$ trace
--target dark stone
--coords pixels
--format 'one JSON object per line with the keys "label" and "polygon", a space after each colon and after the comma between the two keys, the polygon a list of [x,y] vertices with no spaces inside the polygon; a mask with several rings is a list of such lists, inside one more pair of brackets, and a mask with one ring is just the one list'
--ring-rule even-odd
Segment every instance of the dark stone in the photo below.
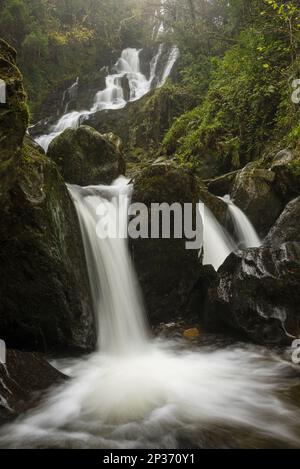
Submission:
{"label": "dark stone", "polygon": [[[185,239],[142,239],[132,240],[133,257],[145,299],[147,311],[152,324],[177,320],[183,315],[183,307],[186,303],[192,289],[199,277],[200,263],[198,256],[198,250],[186,250]],[[143,203],[148,207],[153,203],[192,203],[196,209],[200,196],[199,186],[195,178],[187,171],[169,164],[157,164],[147,168],[136,178],[134,187],[133,202]]]}
{"label": "dark stone", "polygon": [[265,240],[265,245],[279,246],[284,243],[291,242],[295,241],[300,242],[300,196],[289,203],[279,218],[276,223],[272,228]]}
{"label": "dark stone", "polygon": [[130,100],[131,94],[129,82],[127,75],[124,75],[121,79],[121,86],[123,90],[123,94],[125,101],[127,101],[128,102]]}
{"label": "dark stone", "polygon": [[83,186],[97,184],[109,184],[121,174],[125,174],[125,162],[122,155],[111,142],[106,139],[94,129],[88,126],[80,126],[79,128],[66,130],[52,141],[48,150],[48,155],[58,166],[66,182]]}
{"label": "dark stone", "polygon": [[274,190],[275,173],[269,170],[246,167],[237,174],[231,196],[236,205],[244,211],[258,232],[261,237],[265,237],[281,213],[284,207],[284,203],[279,197]]}
{"label": "dark stone", "polygon": [[95,325],[81,237],[77,215],[63,180],[55,165],[28,136],[24,139],[28,119],[26,99],[23,88],[21,75],[15,63],[16,53],[5,42],[0,41],[0,72],[7,84],[8,102],[0,110],[0,176],[1,180],[0,209],[1,222],[0,227],[0,327],[1,337],[10,347],[31,350],[92,350],[96,342]]}
{"label": "dark stone", "polygon": [[215,330],[217,324],[220,328],[222,324],[227,327],[256,343],[271,345],[285,345],[291,342],[291,337],[298,337],[300,332],[300,318],[299,313],[300,291],[299,287],[300,277],[300,242],[289,242],[276,246],[264,246],[258,249],[251,249],[231,254],[218,272],[218,280],[215,286],[209,290],[209,299],[205,314],[206,326],[209,330]]}
{"label": "dark stone", "polygon": [[45,351],[55,349],[64,351],[77,349],[92,350],[96,342],[95,323],[79,225],[75,210],[63,180],[58,172],[56,165],[34,146],[27,143],[23,150],[23,155],[14,186],[9,193],[9,202],[1,214],[0,237],[0,274],[1,278],[0,291],[0,324],[1,336],[10,347]]}
{"label": "dark stone", "polygon": [[53,386],[63,383],[67,378],[53,367],[39,355],[31,353],[14,350],[7,350],[7,360],[5,366],[0,363],[0,424],[6,423],[17,417],[17,416],[38,405],[43,395]]}
{"label": "dark stone", "polygon": [[150,63],[157,51],[152,48],[143,48],[140,53],[139,55],[140,61],[140,65],[141,73],[146,76],[146,77],[149,81],[150,77]]}
{"label": "dark stone", "polygon": [[224,196],[232,193],[233,187],[238,171],[233,171],[235,172],[228,173],[217,178],[211,180],[205,181],[207,185],[209,192],[217,196],[222,197]]}

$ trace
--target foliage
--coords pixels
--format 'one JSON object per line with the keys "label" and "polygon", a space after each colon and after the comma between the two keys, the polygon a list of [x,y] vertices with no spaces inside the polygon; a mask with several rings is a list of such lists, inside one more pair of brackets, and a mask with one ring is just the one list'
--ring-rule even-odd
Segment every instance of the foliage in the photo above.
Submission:
{"label": "foliage", "polygon": [[[270,141],[286,140],[287,144],[295,142],[299,136],[299,114],[291,100],[292,89],[288,79],[298,77],[299,63],[297,56],[299,40],[298,21],[300,9],[299,5],[292,1],[287,3],[265,1],[267,2],[250,2],[253,14],[246,28],[244,22],[242,28],[231,28],[231,33],[235,43],[228,47],[223,57],[218,58],[217,67],[212,75],[208,91],[202,103],[176,120],[164,138],[163,147],[168,154],[175,154],[182,161],[192,162],[194,166],[200,168],[203,175],[210,176],[244,166],[248,162],[258,158],[268,149]],[[236,7],[242,2],[234,2]],[[290,23],[293,31],[291,38]],[[233,34],[236,29],[239,34]]]}

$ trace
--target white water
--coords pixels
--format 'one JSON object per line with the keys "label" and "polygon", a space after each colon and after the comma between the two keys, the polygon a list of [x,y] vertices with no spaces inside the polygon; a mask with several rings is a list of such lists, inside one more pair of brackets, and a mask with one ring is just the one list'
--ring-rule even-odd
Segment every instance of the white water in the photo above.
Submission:
{"label": "white water", "polygon": [[154,87],[162,87],[165,83],[171,72],[179,56],[179,52],[178,47],[174,46],[170,49],[169,54],[160,77],[157,76],[158,72],[157,68],[162,54],[164,45],[160,44],[157,54],[153,58],[150,65],[150,76],[149,80],[141,71],[140,56],[141,50],[130,48],[125,49],[116,63],[114,67],[116,73],[110,74],[106,77],[106,88],[96,93],[93,104],[90,109],[86,110],[70,112],[61,117],[57,123],[53,126],[48,134],[39,137],[35,140],[47,151],[51,141],[67,128],[77,128],[84,119],[90,115],[96,112],[109,109],[113,110],[120,109],[126,106],[127,102],[124,96],[124,92],[122,86],[122,79],[127,76],[130,92],[130,97],[129,101],[135,101],[141,98],[145,95]]}
{"label": "white water", "polygon": [[238,207],[234,203],[231,199],[229,195],[226,196],[221,199],[228,205],[229,212],[231,216],[238,239],[239,247],[243,248],[253,248],[261,246],[262,242],[257,233],[254,227],[244,212]]}
{"label": "white water", "polygon": [[200,202],[200,210],[203,222],[203,248],[204,252],[203,259],[203,265],[212,265],[217,271],[228,256],[237,249],[237,246],[225,229],[220,224],[209,208]]}
{"label": "white water", "polygon": [[[89,271],[95,310],[99,317],[99,351],[90,357],[79,361],[72,371],[73,378],[67,383],[53,390],[40,407],[15,423],[2,428],[0,435],[0,446],[17,448],[40,447],[99,448],[113,449],[122,448],[178,448],[184,440],[184,447],[195,447],[259,445],[258,440],[264,438],[263,446],[269,446],[271,441],[279,439],[281,445],[300,445],[296,430],[299,426],[299,412],[279,398],[279,393],[287,390],[289,365],[262,349],[249,347],[219,348],[211,347],[189,348],[187,343],[151,340],[147,338],[147,331],[135,276],[129,259],[126,236],[127,208],[131,189],[123,179],[116,182],[113,187],[70,188],[80,219]],[[104,208],[108,216],[108,227],[114,227],[118,218],[121,229],[121,238],[101,241],[95,236],[96,229],[100,235],[106,226],[102,217]],[[119,203],[115,197],[118,193],[122,195]],[[115,209],[118,205],[120,210],[118,215]],[[253,431],[253,442],[249,436]]]}
{"label": "white water", "polygon": [[[69,186],[69,190],[74,201],[79,218],[85,250],[94,307],[94,311],[99,320],[99,346],[102,351],[113,353],[128,353],[132,348],[136,350],[146,339],[146,327],[144,319],[142,302],[137,287],[137,280],[130,259],[126,241],[127,233],[127,215],[132,189],[125,178],[119,178],[113,186],[93,186],[86,188],[75,186]],[[99,222],[99,203],[101,208],[107,215],[110,221],[108,225],[109,237],[104,236],[103,227]],[[117,238],[114,232],[116,219],[121,238]]]}

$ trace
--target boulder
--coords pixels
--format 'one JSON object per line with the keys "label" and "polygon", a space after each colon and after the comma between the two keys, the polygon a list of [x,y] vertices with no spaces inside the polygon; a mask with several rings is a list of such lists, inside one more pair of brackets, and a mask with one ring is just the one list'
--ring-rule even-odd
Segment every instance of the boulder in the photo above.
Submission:
{"label": "boulder", "polygon": [[27,139],[24,148],[21,162],[17,172],[14,186],[9,193],[9,200],[1,214],[0,237],[0,274],[1,278],[0,291],[0,324],[1,336],[10,347],[31,350],[92,350],[96,343],[95,322],[90,294],[87,272],[78,220],[73,204],[63,180],[55,164]]}
{"label": "boulder", "polygon": [[[183,312],[183,308],[195,283],[199,277],[200,265],[198,250],[187,250],[185,245],[186,239],[174,239],[171,235],[171,239],[140,239],[132,240],[132,248],[135,265],[146,303],[147,311],[152,324],[158,324],[162,322],[174,321],[181,318]],[[136,178],[134,186],[133,202],[143,203],[149,208],[152,203],[192,203],[195,209],[200,199],[200,192],[198,183],[194,176],[186,170],[169,164],[157,164],[144,169]]]}
{"label": "boulder", "polygon": [[232,191],[231,197],[237,206],[243,210],[254,226],[261,237],[265,237],[281,213],[284,207],[284,203],[276,193],[274,189],[274,183],[276,175],[273,171],[264,169],[248,166],[237,174]]}
{"label": "boulder", "polygon": [[67,378],[61,373],[54,368],[38,354],[18,351],[16,350],[7,350],[6,365],[0,364],[0,424],[8,422],[15,418],[19,415],[36,406],[39,402],[44,393],[54,386],[64,382]]}
{"label": "boulder", "polygon": [[265,245],[269,245],[278,246],[281,244],[295,241],[300,242],[300,198],[299,196],[287,205],[285,209],[275,224],[270,231],[268,235],[265,240]]}
{"label": "boulder", "polygon": [[209,301],[203,318],[206,329],[215,331],[223,326],[237,332],[240,336],[245,337],[256,343],[271,345],[285,345],[290,343],[293,337],[298,337],[300,332],[300,318],[298,310],[300,299],[299,283],[300,279],[300,242],[289,242],[276,246],[264,246],[258,249],[251,249],[231,254],[218,272],[218,279],[214,285],[209,291]]}
{"label": "boulder", "polygon": [[207,185],[208,190],[213,194],[220,197],[231,194],[233,189],[233,187],[238,171],[234,171],[213,179],[205,181]]}
{"label": "boulder", "polygon": [[83,186],[89,185],[110,184],[121,174],[125,174],[125,163],[121,152],[117,151],[115,145],[110,142],[94,129],[85,125],[75,129],[67,129],[52,141],[48,150],[48,157],[54,161],[58,166],[66,182]]}
{"label": "boulder", "polygon": [[300,144],[293,152],[287,149],[283,150],[276,154],[271,164],[271,169],[275,175],[274,186],[274,190],[278,195],[284,203],[286,203],[298,196],[300,193]]}
{"label": "boulder", "polygon": [[23,140],[28,123],[28,113],[26,101],[26,97],[23,86],[22,76],[16,65],[16,51],[0,38],[0,79],[4,81],[6,85],[6,103],[0,103],[0,139],[1,143],[0,152],[0,208],[6,204],[6,195],[14,184],[16,175],[15,166],[21,158],[21,151]]}
{"label": "boulder", "polygon": [[127,75],[124,75],[121,79],[121,84],[123,91],[123,95],[126,102],[130,101],[131,93],[129,81]]}
{"label": "boulder", "polygon": [[289,343],[293,337],[298,337],[300,332],[300,316],[298,312],[298,306],[300,299],[299,283],[300,275],[300,196],[289,203],[267,236],[262,247],[233,253],[227,259],[214,278],[212,272],[210,276],[211,280],[207,282],[209,271],[196,285],[190,300],[193,314],[200,313],[202,321],[207,330],[216,332],[221,330],[247,338],[257,343],[283,345]]}

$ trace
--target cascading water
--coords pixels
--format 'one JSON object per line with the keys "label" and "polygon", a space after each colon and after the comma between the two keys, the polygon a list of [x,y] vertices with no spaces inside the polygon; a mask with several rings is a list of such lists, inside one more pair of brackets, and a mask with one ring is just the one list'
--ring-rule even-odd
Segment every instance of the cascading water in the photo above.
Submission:
{"label": "cascading water", "polygon": [[230,236],[217,220],[208,207],[200,202],[200,210],[203,222],[203,265],[212,265],[217,271],[228,256],[238,248]]}
{"label": "cascading water", "polygon": [[[146,341],[147,334],[143,311],[142,302],[139,296],[134,270],[131,264],[126,243],[127,233],[127,216],[132,188],[125,178],[121,178],[112,186],[96,186],[84,188],[76,186],[68,186],[76,208],[80,223],[85,250],[95,313],[99,320],[99,347],[105,352],[127,353],[133,348],[135,350]],[[98,222],[99,212],[99,203],[107,217],[107,228]],[[104,232],[104,227],[110,231]]]}
{"label": "cascading water", "polygon": [[173,46],[168,52],[167,60],[165,61],[163,69],[158,76],[158,68],[159,60],[163,52],[164,45],[160,44],[157,54],[153,58],[150,65],[150,78],[148,79],[141,71],[140,56],[141,50],[130,48],[125,49],[116,63],[114,67],[116,73],[110,74],[106,77],[106,88],[96,93],[92,107],[89,110],[75,111],[63,115],[55,125],[51,129],[49,134],[43,135],[35,140],[47,151],[52,140],[61,133],[68,128],[76,128],[90,115],[96,112],[104,110],[114,110],[124,108],[128,101],[125,99],[122,85],[122,81],[125,77],[128,81],[130,93],[129,101],[135,101],[141,98],[148,93],[151,89],[163,86],[170,74],[179,56],[179,50],[177,46]]}
{"label": "cascading water", "polygon": [[[71,380],[52,391],[41,405],[22,419],[1,428],[0,447],[25,448],[43,447],[54,448],[164,448],[230,446],[234,437],[235,447],[280,444],[299,446],[299,412],[284,401],[288,380],[289,364],[262,349],[251,347],[220,348],[212,347],[192,348],[179,342],[152,340],[148,338],[136,281],[129,257],[126,237],[127,211],[131,189],[123,178],[109,188],[101,186],[83,188],[71,186],[70,190],[79,216],[89,272],[95,311],[99,316],[100,348],[94,355],[82,360],[73,368]],[[104,232],[115,233],[116,226],[120,227],[119,239],[102,239]],[[248,437],[253,431],[253,441]]]}
{"label": "cascading water", "polygon": [[238,207],[234,203],[231,199],[229,195],[227,195],[221,199],[228,205],[229,212],[234,225],[234,226],[238,240],[238,244],[240,248],[251,248],[260,247],[262,243],[254,227],[244,212]]}

